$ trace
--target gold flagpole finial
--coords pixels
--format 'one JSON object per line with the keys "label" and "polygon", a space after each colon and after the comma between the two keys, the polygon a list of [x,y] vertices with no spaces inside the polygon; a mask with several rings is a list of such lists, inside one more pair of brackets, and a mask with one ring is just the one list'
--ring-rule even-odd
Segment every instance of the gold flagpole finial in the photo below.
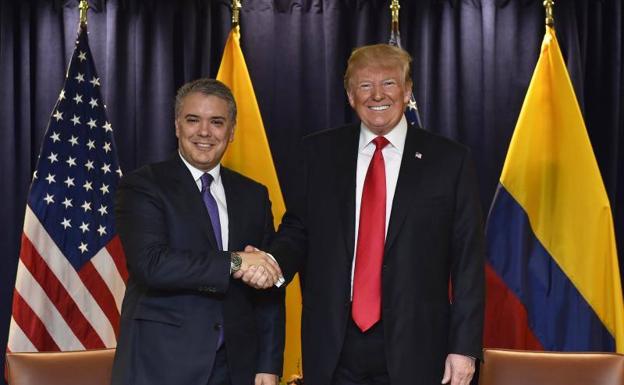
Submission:
{"label": "gold flagpole finial", "polygon": [[543,2],[546,12],[545,24],[550,27],[554,27],[554,19],[553,12],[554,4],[554,0],[544,0]]}
{"label": "gold flagpole finial", "polygon": [[392,30],[396,32],[400,29],[398,27],[399,25],[399,11],[400,7],[399,0],[392,0],[390,7],[391,11],[392,19]]}
{"label": "gold flagpole finial", "polygon": [[239,25],[240,9],[242,8],[241,1],[239,0],[232,0],[232,27],[236,29]]}
{"label": "gold flagpole finial", "polygon": [[87,11],[89,7],[88,2],[87,0],[80,0],[79,6],[80,14],[80,25],[82,26],[86,26],[87,24]]}

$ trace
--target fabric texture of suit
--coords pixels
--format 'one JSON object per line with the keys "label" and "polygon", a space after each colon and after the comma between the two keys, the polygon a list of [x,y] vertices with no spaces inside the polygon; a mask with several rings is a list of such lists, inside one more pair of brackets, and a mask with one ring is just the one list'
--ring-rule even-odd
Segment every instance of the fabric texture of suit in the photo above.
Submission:
{"label": "fabric texture of suit", "polygon": [[[481,358],[481,347],[484,301],[484,244],[482,218],[474,169],[468,149],[452,141],[411,126],[408,130],[385,243],[382,271],[382,312],[385,352],[388,371],[392,385],[439,384],[443,375],[445,358],[449,352]],[[350,293],[355,231],[355,181],[360,125],[356,124],[317,133],[304,139],[301,179],[271,249],[288,281],[296,271],[301,271],[303,291],[302,342],[305,381],[313,385],[329,385],[340,355],[350,312]],[[449,300],[449,282],[452,282],[452,300]]]}
{"label": "fabric texture of suit", "polygon": [[[113,371],[113,384],[188,384],[199,385],[208,383],[216,351],[219,328],[223,328],[232,385],[251,385],[257,372],[281,374],[284,338],[283,290],[255,290],[230,277],[230,252],[218,250],[210,219],[198,188],[190,172],[176,153],[170,160],[145,166],[124,177],[119,185],[115,211],[117,228],[125,251],[130,275],[122,309],[120,333]],[[229,222],[229,250],[241,250],[248,244],[265,247],[274,233],[270,204],[266,187],[221,166],[221,176],[226,196]]]}

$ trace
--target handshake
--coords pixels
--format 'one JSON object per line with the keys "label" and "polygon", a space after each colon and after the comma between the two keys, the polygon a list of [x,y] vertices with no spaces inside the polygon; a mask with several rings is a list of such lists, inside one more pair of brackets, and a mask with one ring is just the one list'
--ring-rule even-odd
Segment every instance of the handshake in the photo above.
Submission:
{"label": "handshake", "polygon": [[280,268],[278,264],[272,256],[252,246],[246,246],[244,251],[233,253],[240,257],[240,266],[238,270],[234,269],[231,276],[236,279],[240,279],[246,284],[257,289],[266,289],[275,286],[279,287],[285,282]]}

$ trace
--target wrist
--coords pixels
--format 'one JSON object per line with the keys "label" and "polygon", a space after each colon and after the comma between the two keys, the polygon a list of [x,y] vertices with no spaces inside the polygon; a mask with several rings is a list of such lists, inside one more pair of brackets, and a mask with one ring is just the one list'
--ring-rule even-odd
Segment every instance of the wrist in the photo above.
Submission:
{"label": "wrist", "polygon": [[234,252],[230,252],[230,274],[233,274],[239,271],[241,267],[242,263],[242,258],[238,253]]}

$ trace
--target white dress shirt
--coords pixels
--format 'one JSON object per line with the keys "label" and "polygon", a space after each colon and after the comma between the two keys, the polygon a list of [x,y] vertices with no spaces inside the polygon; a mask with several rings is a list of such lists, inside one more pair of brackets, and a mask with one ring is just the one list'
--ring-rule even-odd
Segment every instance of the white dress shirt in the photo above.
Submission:
{"label": "white dress shirt", "polygon": [[[386,182],[386,204],[385,235],[387,233],[391,212],[394,195],[396,188],[407,132],[407,122],[404,115],[399,123],[388,133],[384,137],[390,142],[382,150],[382,154],[384,159]],[[376,148],[375,144],[371,142],[378,136],[370,130],[362,123],[360,129],[356,174],[355,203],[355,238],[354,253],[351,276],[351,298],[353,293],[353,277],[356,260],[359,225],[361,203],[364,183],[368,168]]]}
{"label": "white dress shirt", "polygon": [[[208,172],[213,177],[213,181],[210,186],[210,191],[217,203],[219,214],[223,250],[228,250],[229,231],[228,230],[229,222],[225,192],[220,175],[220,163]],[[205,172],[193,166],[180,154],[182,160],[191,173],[200,192],[201,192],[202,186],[201,178]]]}

